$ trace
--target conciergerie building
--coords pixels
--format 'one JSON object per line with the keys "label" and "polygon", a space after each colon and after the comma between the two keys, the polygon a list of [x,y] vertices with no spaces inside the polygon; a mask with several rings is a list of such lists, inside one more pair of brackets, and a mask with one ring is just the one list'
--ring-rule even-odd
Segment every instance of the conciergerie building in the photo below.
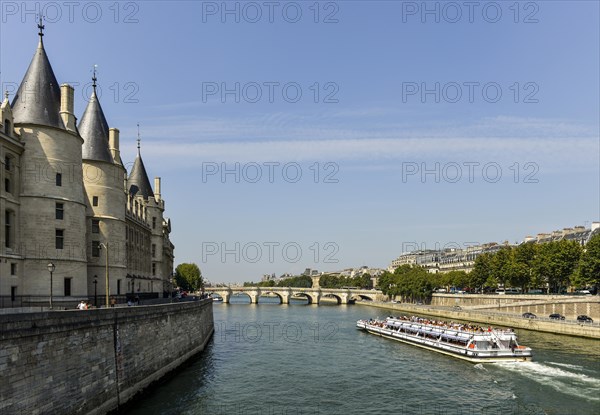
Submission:
{"label": "conciergerie building", "polygon": [[136,295],[143,299],[162,296],[168,290],[173,268],[173,245],[170,240],[171,222],[164,216],[165,203],[161,196],[161,178],[156,177],[152,188],[141,156],[139,136],[137,155],[129,174],[122,161],[119,149],[119,129],[109,127],[96,92],[96,76],[93,77],[93,93],[79,122],[74,113],[74,88],[67,84],[59,85],[44,47],[44,27],[40,21],[38,47],[11,104],[7,92],[0,108],[0,307],[47,305],[51,291],[54,305],[71,306],[83,299],[92,299],[97,295],[99,305],[104,303],[107,262],[108,266],[109,294],[122,301],[129,295]]}

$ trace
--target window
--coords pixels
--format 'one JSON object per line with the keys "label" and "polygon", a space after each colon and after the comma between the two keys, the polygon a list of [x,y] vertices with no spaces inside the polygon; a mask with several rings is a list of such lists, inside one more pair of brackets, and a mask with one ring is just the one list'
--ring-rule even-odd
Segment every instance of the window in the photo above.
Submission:
{"label": "window", "polygon": [[56,203],[55,208],[55,219],[59,220],[63,220],[64,216],[64,204],[62,203]]}
{"label": "window", "polygon": [[17,292],[17,288],[16,286],[12,286],[11,289],[11,300],[12,302],[16,301]]}
{"label": "window", "polygon": [[156,263],[153,262],[152,265],[152,275],[155,276],[156,274]]}
{"label": "window", "polygon": [[5,177],[4,184],[5,192],[9,193],[13,193],[11,191],[11,186],[10,179],[6,178]]}
{"label": "window", "polygon": [[10,121],[7,119],[5,119],[4,124],[4,132],[6,135],[10,135],[11,125]]}
{"label": "window", "polygon": [[71,296],[71,282],[72,278],[68,277],[69,278],[64,278],[64,296],[68,296],[67,297]]}
{"label": "window", "polygon": [[55,248],[58,249],[63,249],[64,245],[64,230],[62,229],[56,229],[55,232]]}
{"label": "window", "polygon": [[98,241],[92,241],[92,257],[99,257],[100,255],[100,242]]}
{"label": "window", "polygon": [[10,248],[12,244],[11,236],[12,236],[11,230],[12,230],[11,226],[12,224],[11,220],[12,216],[10,211],[5,211],[5,246],[6,248]]}
{"label": "window", "polygon": [[156,217],[153,217],[152,220],[152,228],[155,229],[156,227]]}
{"label": "window", "polygon": [[96,234],[100,233],[100,221],[96,219],[92,219],[92,233]]}
{"label": "window", "polygon": [[62,174],[60,173],[56,173],[56,186],[62,186]]}
{"label": "window", "polygon": [[121,295],[121,279],[118,279],[117,282],[117,295]]}
{"label": "window", "polygon": [[93,203],[92,201],[93,206],[98,206],[98,196],[93,196]]}
{"label": "window", "polygon": [[11,275],[17,275],[17,264],[15,263],[11,263]]}
{"label": "window", "polygon": [[156,255],[156,244],[152,244],[152,257],[155,257]]}
{"label": "window", "polygon": [[12,166],[11,161],[11,157],[9,156],[5,156],[5,170],[10,171]]}

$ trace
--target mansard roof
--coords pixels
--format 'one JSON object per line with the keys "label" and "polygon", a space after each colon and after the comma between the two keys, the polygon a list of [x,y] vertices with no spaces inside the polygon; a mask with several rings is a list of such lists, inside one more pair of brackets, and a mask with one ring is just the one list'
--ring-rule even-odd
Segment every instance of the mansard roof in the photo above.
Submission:
{"label": "mansard roof", "polygon": [[82,149],[82,158],[85,160],[99,160],[113,163],[113,159],[109,149],[109,127],[96,93],[96,88],[94,82],[94,89],[91,97],[81,119],[78,129],[84,141]]}
{"label": "mansard roof", "polygon": [[65,129],[60,113],[60,88],[55,76],[47,55],[45,51],[41,35],[40,36],[39,44],[25,75],[14,98],[12,105],[13,118],[15,124],[24,123],[29,123],[54,127]]}
{"label": "mansard roof", "polygon": [[129,176],[128,181],[129,191],[132,196],[138,195],[142,195],[144,199],[148,199],[149,196],[154,197],[154,194],[152,190],[140,152],[139,143],[138,145],[138,153],[134,163],[133,167]]}

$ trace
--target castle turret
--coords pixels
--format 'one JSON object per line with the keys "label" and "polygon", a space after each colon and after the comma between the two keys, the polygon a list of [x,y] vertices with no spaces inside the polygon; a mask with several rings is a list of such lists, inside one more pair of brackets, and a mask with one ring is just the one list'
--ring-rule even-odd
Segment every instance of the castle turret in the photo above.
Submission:
{"label": "castle turret", "polygon": [[[126,231],[126,194],[123,187],[124,168],[121,163],[116,163],[109,148],[109,137],[114,131],[110,129],[96,93],[96,74],[94,70],[93,83],[93,92],[79,124],[79,130],[84,141],[82,153],[87,207],[86,213],[87,225],[87,248],[88,258],[87,271],[89,296],[94,294],[94,280],[103,279],[105,275],[106,248],[108,247],[109,257],[109,295],[124,295],[126,290],[126,268],[127,264],[125,235]],[[100,284],[98,294],[105,299],[105,284]]]}
{"label": "castle turret", "polygon": [[113,159],[109,149],[109,128],[102,108],[96,94],[96,81],[97,79],[94,73],[93,84],[93,90],[92,95],[85,110],[78,127],[81,135],[84,140],[82,152],[82,159],[87,160],[105,161],[109,163],[113,163]]}
{"label": "castle turret", "polygon": [[142,159],[140,149],[140,141],[138,137],[138,149],[137,156],[128,179],[128,189],[130,194],[134,196],[142,196],[146,200],[150,197],[155,197]]}
{"label": "castle turret", "polygon": [[60,106],[61,94],[60,89],[44,47],[43,40],[43,31],[44,27],[40,22],[39,43],[33,58],[13,100],[12,107],[15,124],[33,124],[66,129],[60,115]]}
{"label": "castle turret", "polygon": [[[20,191],[21,207],[20,211],[21,245],[16,247],[25,258],[21,291],[44,302],[51,289],[57,305],[62,301],[69,302],[87,296],[85,240],[85,208],[82,175],[82,157],[81,148],[83,140],[74,127],[72,115],[73,94],[70,86],[63,87],[65,95],[61,109],[61,92],[43,44],[44,28],[40,20],[39,43],[28,69],[19,87],[12,104],[12,111],[14,119],[14,132],[19,135],[26,148],[21,159]],[[48,277],[48,265],[51,261],[55,267],[52,289]]]}

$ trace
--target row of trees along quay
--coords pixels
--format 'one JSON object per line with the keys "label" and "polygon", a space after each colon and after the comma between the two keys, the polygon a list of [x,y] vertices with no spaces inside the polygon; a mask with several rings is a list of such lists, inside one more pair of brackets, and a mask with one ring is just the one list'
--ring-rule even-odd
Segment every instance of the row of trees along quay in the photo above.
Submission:
{"label": "row of trees along quay", "polygon": [[524,294],[533,289],[540,289],[551,294],[563,294],[575,288],[592,288],[593,292],[597,292],[600,285],[600,234],[592,237],[584,248],[576,241],[561,240],[541,244],[523,243],[517,246],[507,246],[494,253],[485,253],[478,256],[471,272],[457,271],[433,274],[418,266],[404,265],[395,269],[393,273],[385,271],[379,279],[379,285],[383,293],[392,296],[398,296],[407,301],[428,301],[436,288],[458,287],[467,292],[476,292],[493,291],[499,286],[520,288]]}
{"label": "row of trees along quay", "polygon": [[[365,289],[369,289],[373,288],[371,274],[365,273],[359,276],[353,277],[340,276],[324,274],[321,275],[319,281],[319,286],[322,288],[341,288],[348,287]],[[244,282],[244,287],[281,287],[304,288],[312,288],[312,279],[310,276],[302,275],[278,280],[279,281],[270,280],[258,282]]]}

